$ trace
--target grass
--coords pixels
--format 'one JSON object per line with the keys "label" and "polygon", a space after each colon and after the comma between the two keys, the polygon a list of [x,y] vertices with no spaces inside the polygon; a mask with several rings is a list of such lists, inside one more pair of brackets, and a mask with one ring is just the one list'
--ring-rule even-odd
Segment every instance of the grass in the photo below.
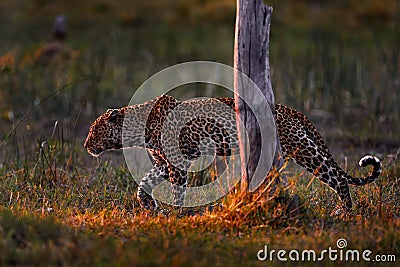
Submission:
{"label": "grass", "polygon": [[[2,180],[0,231],[2,252],[0,262],[7,265],[43,264],[94,265],[99,264],[161,266],[205,266],[210,264],[223,265],[262,265],[257,261],[256,254],[265,244],[276,249],[313,249],[317,251],[335,245],[338,238],[345,238],[352,249],[370,249],[376,254],[398,254],[400,243],[398,236],[400,209],[398,195],[398,179],[391,176],[393,172],[398,176],[399,158],[386,167],[378,183],[352,190],[356,208],[354,216],[347,221],[329,216],[337,200],[337,196],[317,181],[309,183],[300,177],[290,176],[289,187],[275,194],[285,201],[277,201],[266,192],[259,192],[243,199],[238,191],[231,192],[212,212],[206,212],[201,215],[181,217],[159,215],[155,216],[136,208],[135,191],[128,188],[135,185],[128,174],[113,175],[113,168],[106,165],[95,170],[96,180],[88,181],[88,177],[83,177],[79,180],[61,180],[59,176],[50,181],[27,179],[21,174],[14,174],[13,184],[6,183],[7,179]],[[287,208],[288,200],[295,192],[300,196],[300,211],[290,213]],[[48,255],[44,262],[43,255]]]}
{"label": "grass", "polygon": [[[272,249],[326,249],[330,246],[335,248],[338,238],[346,238],[350,249],[371,249],[374,254],[394,254],[400,258],[400,222],[399,93],[399,6],[396,1],[299,1],[271,1],[274,7],[270,56],[273,86],[278,102],[293,106],[307,114],[322,133],[338,161],[353,175],[362,175],[355,163],[365,153],[373,153],[383,160],[384,172],[374,184],[352,189],[354,215],[347,220],[329,216],[338,202],[336,194],[301,170],[290,165],[285,170],[289,185],[275,192],[261,191],[243,198],[237,188],[218,202],[211,212],[205,208],[196,216],[181,216],[172,210],[169,215],[154,215],[140,209],[136,200],[137,185],[127,169],[121,151],[110,152],[98,159],[91,158],[84,150],[82,145],[91,121],[108,108],[126,106],[134,91],[146,78],[167,66],[190,60],[212,60],[231,65],[233,50],[234,1],[115,1],[111,3],[99,0],[86,1],[88,5],[59,1],[20,1],[0,2],[0,17],[5,27],[1,28],[0,67],[0,227],[0,265],[49,265],[210,266],[265,266],[271,263],[257,261],[257,252],[266,245]],[[66,45],[78,53],[76,57],[44,66],[34,65],[34,53],[48,38],[52,21],[59,12],[67,15],[69,33]],[[185,98],[201,94],[193,85],[176,92],[180,97]],[[292,211],[289,205],[295,193],[300,197],[300,210]],[[294,262],[299,265],[313,262]]]}

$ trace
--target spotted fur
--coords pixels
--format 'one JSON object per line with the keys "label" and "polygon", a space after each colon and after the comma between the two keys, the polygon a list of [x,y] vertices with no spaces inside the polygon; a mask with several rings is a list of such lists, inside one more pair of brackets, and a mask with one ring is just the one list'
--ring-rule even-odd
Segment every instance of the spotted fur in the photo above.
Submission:
{"label": "spotted fur", "polygon": [[[155,161],[154,167],[142,178],[138,191],[138,198],[141,205],[147,209],[153,209],[157,207],[156,200],[145,192],[151,193],[156,186],[166,179],[173,183],[174,204],[182,207],[186,191],[188,162],[199,157],[209,150],[217,155],[228,156],[238,150],[235,118],[214,107],[222,103],[234,110],[234,98],[213,98],[181,102],[170,96],[164,95],[145,103],[111,110],[97,118],[91,126],[84,146],[91,155],[96,156],[107,150],[118,149],[123,147],[141,146],[147,149]],[[337,164],[320,134],[304,114],[282,105],[275,104],[277,130],[284,156],[293,160],[299,165],[317,177],[335,191],[339,195],[344,211],[350,211],[353,207],[348,185],[364,185],[372,182],[381,174],[381,164],[378,158],[368,155],[362,158],[358,164],[362,167],[373,165],[372,172],[365,178],[356,178],[349,175]],[[184,122],[179,133],[167,132],[163,128],[173,112],[179,109],[181,105],[186,105],[183,113],[174,123]],[[180,153],[166,149],[163,140],[178,140],[177,146]],[[205,138],[211,139],[211,147],[204,147],[201,141]],[[126,130],[122,134],[124,126]]]}

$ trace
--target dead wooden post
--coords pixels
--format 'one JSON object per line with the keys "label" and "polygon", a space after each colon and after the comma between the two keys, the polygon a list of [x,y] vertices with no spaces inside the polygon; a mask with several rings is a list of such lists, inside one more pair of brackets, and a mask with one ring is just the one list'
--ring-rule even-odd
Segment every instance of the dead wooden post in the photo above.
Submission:
{"label": "dead wooden post", "polygon": [[[262,0],[237,0],[237,9],[235,35],[234,60],[234,68],[246,75],[259,87],[271,108],[273,114],[275,114],[274,103],[274,96],[270,78],[269,55],[269,37],[271,17],[273,9],[264,4]],[[260,129],[256,120],[250,109],[238,95],[246,95],[246,90],[245,86],[238,86],[241,81],[236,71],[235,74],[235,97],[237,120],[240,119],[246,129],[248,137],[248,144],[251,152],[246,165],[243,144],[245,138],[239,131],[240,153],[242,161],[242,173],[241,188],[242,192],[247,192],[249,187],[250,181],[259,162],[261,151],[261,142]],[[281,156],[277,156],[281,154],[278,136],[276,141],[278,141],[273,165],[279,169],[283,165],[283,160]],[[251,98],[249,105],[260,103],[256,96],[247,95],[247,99]]]}

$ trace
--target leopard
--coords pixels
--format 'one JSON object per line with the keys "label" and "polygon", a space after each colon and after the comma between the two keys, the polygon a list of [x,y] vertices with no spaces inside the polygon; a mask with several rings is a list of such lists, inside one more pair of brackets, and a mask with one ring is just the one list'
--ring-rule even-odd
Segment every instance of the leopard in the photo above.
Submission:
{"label": "leopard", "polygon": [[[239,151],[239,145],[235,117],[228,114],[224,107],[235,111],[235,99],[227,97],[195,99],[182,101],[168,95],[163,95],[146,102],[115,109],[109,109],[95,120],[90,127],[84,146],[91,156],[97,157],[105,151],[139,147],[145,148],[152,157],[154,164],[152,168],[140,181],[137,193],[138,202],[143,209],[150,210],[156,210],[158,206],[152,190],[165,180],[171,182],[174,200],[173,205],[179,207],[183,206],[188,179],[188,169],[191,160],[197,159],[203,154],[209,153],[221,156],[229,156]],[[382,165],[378,157],[370,155],[363,156],[358,163],[362,167],[372,165],[372,170],[364,177],[353,177],[346,173],[334,159],[321,134],[306,116],[300,112],[281,104],[275,103],[273,107],[277,133],[281,148],[281,154],[287,160],[292,160],[334,191],[339,197],[340,203],[335,210],[335,214],[350,213],[353,207],[349,185],[362,186],[371,183],[377,179],[382,171]],[[170,127],[165,127],[170,122],[181,125],[177,130],[169,131]],[[169,139],[175,142],[166,146]],[[212,142],[202,142],[205,138]],[[178,110],[184,110],[184,112],[174,112]]]}

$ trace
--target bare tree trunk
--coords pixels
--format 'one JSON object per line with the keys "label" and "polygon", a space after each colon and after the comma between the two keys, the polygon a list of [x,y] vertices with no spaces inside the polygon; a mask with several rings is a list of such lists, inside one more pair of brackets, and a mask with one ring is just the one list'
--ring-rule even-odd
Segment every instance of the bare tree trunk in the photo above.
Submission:
{"label": "bare tree trunk", "polygon": [[[273,9],[264,4],[262,0],[237,0],[237,7],[234,54],[234,69],[248,76],[260,89],[263,95],[266,99],[272,111],[275,117],[274,98],[270,77],[269,54],[269,37],[271,17]],[[261,152],[261,141],[260,128],[254,115],[250,110],[249,105],[256,106],[260,103],[259,96],[253,95],[248,91],[246,86],[240,86],[241,81],[236,71],[235,74],[235,97],[237,121],[241,120],[245,127],[247,132],[249,148],[251,152],[246,165],[246,158],[244,148],[245,137],[239,130],[240,153],[242,165],[242,172],[241,189],[243,193],[249,191],[249,185],[258,164],[263,164],[263,162],[259,163]],[[277,143],[273,165],[279,169],[283,163],[278,137],[276,134]],[[243,99],[237,95],[246,95],[246,99],[250,99],[250,103],[245,104]]]}

